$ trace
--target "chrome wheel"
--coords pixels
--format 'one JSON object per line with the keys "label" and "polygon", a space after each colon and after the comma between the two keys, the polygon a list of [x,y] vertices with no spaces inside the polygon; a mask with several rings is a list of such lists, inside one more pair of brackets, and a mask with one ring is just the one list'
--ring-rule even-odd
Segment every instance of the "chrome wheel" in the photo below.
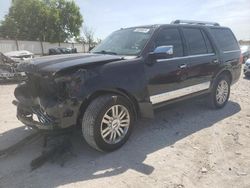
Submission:
{"label": "chrome wheel", "polygon": [[130,116],[128,111],[126,107],[122,105],[114,105],[106,112],[102,120],[101,125],[101,135],[104,141],[109,144],[115,144],[119,142],[124,138],[128,131],[130,123]]}
{"label": "chrome wheel", "polygon": [[217,87],[216,94],[216,99],[217,103],[221,105],[221,104],[225,103],[228,97],[229,91],[229,87],[227,81],[223,80],[221,80],[218,85]]}

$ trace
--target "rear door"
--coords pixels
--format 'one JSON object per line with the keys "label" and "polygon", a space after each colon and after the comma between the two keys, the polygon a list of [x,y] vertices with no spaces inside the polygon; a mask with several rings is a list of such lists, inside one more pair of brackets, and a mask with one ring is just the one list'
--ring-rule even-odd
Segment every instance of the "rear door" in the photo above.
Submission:
{"label": "rear door", "polygon": [[219,66],[219,58],[205,30],[201,27],[183,26],[182,29],[183,36],[184,36],[187,48],[187,56],[186,60],[187,70],[187,85],[191,86],[193,93],[207,89],[210,87],[210,83],[214,74]]}
{"label": "rear door", "polygon": [[224,63],[221,63],[221,69],[223,69],[226,67],[231,70],[232,70],[232,81],[235,82],[239,78],[241,71],[241,63],[240,59],[241,53],[237,40],[232,32],[229,28],[220,28],[214,27],[210,29],[215,41],[219,47],[220,52],[222,61]]}

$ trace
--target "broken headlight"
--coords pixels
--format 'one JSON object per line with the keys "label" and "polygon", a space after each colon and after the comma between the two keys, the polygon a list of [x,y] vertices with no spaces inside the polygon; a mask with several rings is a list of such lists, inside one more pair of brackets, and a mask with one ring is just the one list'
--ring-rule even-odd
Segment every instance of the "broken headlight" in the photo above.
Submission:
{"label": "broken headlight", "polygon": [[59,98],[71,97],[75,97],[80,90],[80,87],[81,85],[84,81],[85,73],[86,75],[86,70],[81,69],[71,74],[63,75],[59,75],[55,80],[56,83],[58,88]]}

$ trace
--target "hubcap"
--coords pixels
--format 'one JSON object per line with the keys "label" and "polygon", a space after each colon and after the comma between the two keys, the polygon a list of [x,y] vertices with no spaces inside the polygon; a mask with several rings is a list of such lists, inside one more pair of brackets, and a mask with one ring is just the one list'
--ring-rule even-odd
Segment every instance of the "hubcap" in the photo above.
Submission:
{"label": "hubcap", "polygon": [[130,116],[128,111],[127,108],[122,105],[114,105],[106,112],[102,120],[101,125],[101,135],[104,141],[109,144],[115,144],[119,142],[124,138],[127,133],[130,123]]}
{"label": "hubcap", "polygon": [[216,99],[218,104],[223,104],[227,99],[229,91],[228,90],[228,83],[224,80],[223,80],[219,82],[216,92]]}

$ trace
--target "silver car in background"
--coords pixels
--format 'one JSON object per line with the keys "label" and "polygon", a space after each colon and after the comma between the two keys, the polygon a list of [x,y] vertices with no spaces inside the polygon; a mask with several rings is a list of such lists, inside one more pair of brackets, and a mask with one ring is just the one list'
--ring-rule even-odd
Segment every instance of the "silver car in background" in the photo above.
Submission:
{"label": "silver car in background", "polygon": [[250,59],[247,59],[244,66],[244,73],[246,77],[249,77],[250,75]]}

